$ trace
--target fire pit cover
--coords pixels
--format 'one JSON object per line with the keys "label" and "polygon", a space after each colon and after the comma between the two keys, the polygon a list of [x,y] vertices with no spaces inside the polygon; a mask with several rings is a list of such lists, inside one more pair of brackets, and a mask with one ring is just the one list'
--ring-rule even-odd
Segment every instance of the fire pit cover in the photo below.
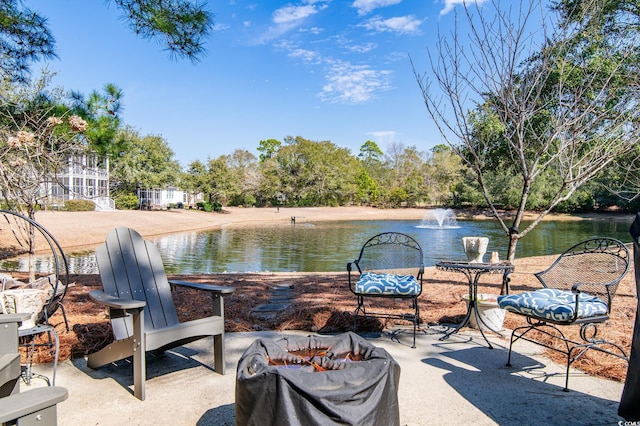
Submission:
{"label": "fire pit cover", "polygon": [[245,351],[238,363],[235,401],[236,425],[327,425],[332,423],[350,425],[399,425],[399,410],[397,396],[400,373],[400,367],[386,350],[374,346],[356,334],[350,332],[335,336],[286,336],[270,339],[258,339]]}

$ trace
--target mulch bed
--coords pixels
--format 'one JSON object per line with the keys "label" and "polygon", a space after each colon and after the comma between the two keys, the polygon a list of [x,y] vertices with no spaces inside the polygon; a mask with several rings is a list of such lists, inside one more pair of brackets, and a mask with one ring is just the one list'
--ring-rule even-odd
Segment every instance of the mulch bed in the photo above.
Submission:
{"label": "mulch bed", "polygon": [[[301,330],[332,333],[350,330],[353,324],[352,313],[355,307],[355,297],[349,292],[346,273],[245,273],[241,274],[182,275],[169,278],[231,286],[236,289],[232,296],[225,298],[225,311],[226,331],[233,332],[264,330]],[[99,275],[72,275],[69,280],[73,283],[63,301],[70,329],[66,331],[60,310],[51,319],[60,335],[60,360],[84,356],[103,347],[112,341],[111,328],[105,311],[88,297],[89,291],[101,288]],[[469,291],[463,275],[428,268],[423,292],[419,300],[421,316],[425,324],[454,323],[461,321],[467,307],[461,297]],[[620,285],[609,324],[600,328],[601,335],[619,344],[629,352],[637,303],[632,270]],[[626,361],[595,351],[590,351],[573,365],[591,374],[620,381],[625,381],[627,366]],[[259,320],[250,313],[254,306],[267,302],[274,287],[285,284],[293,286],[293,305],[271,320]],[[211,304],[207,297],[194,290],[177,289],[174,298],[181,319],[188,320],[205,316],[211,313]],[[531,273],[514,273],[512,280],[512,291],[516,292],[539,287]],[[501,283],[501,275],[483,277],[479,292],[498,294]],[[407,302],[387,299],[375,299],[375,304],[393,312],[407,312]],[[370,321],[358,324],[359,329],[378,330],[393,326],[393,322]],[[504,327],[511,329],[525,323],[524,318],[508,313]],[[36,355],[35,362],[52,362],[50,352],[41,349]],[[548,350],[549,357],[560,363],[566,363],[564,356]],[[572,338],[579,339],[578,327],[565,327]]]}

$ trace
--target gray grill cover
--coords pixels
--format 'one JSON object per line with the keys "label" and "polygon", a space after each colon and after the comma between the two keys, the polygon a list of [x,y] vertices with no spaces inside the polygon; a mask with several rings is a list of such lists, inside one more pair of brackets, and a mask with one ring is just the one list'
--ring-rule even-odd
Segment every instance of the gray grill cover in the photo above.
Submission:
{"label": "gray grill cover", "polygon": [[[390,426],[399,424],[399,411],[397,395],[400,373],[400,367],[386,350],[374,346],[356,334],[350,332],[335,336],[287,336],[271,339],[258,339],[245,351],[239,361],[237,371],[235,403],[236,425],[328,425],[332,424],[351,425],[379,425]],[[330,348],[325,357],[317,357],[312,360],[328,370],[318,373],[312,365],[300,365],[300,358],[288,352],[310,348]],[[350,352],[362,356],[361,361],[339,361],[338,357]],[[275,360],[287,360],[288,368],[269,365],[268,358]]]}

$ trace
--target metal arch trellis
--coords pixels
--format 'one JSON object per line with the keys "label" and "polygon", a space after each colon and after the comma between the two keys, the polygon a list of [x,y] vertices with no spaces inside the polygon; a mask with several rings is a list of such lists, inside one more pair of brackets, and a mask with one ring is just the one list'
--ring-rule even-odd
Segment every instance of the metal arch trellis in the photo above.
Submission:
{"label": "metal arch trellis", "polygon": [[[60,245],[53,235],[45,228],[37,222],[19,213],[13,211],[0,209],[0,213],[5,219],[10,227],[12,225],[10,216],[23,221],[27,223],[39,232],[43,236],[53,255],[55,280],[52,284],[52,296],[43,309],[42,314],[44,322],[48,324],[48,318],[52,315],[60,308],[63,316],[66,330],[68,331],[69,327],[65,311],[62,302],[66,294],[69,284],[69,268],[67,259]],[[11,231],[20,245],[20,237],[16,234],[16,230],[12,228]],[[63,285],[62,291],[58,292],[59,286]],[[64,282],[60,280],[64,274]]]}

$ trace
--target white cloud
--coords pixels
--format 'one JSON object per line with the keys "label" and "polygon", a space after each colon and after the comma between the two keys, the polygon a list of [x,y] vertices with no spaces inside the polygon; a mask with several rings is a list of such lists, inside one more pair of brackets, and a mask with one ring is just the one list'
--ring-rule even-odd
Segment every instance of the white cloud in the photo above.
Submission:
{"label": "white cloud", "polygon": [[445,15],[451,11],[452,11],[455,6],[458,5],[476,4],[478,6],[485,2],[487,0],[444,0],[445,7],[440,11],[440,16]]}
{"label": "white cloud", "polygon": [[329,71],[326,77],[327,82],[323,87],[322,91],[319,95],[322,100],[334,103],[353,104],[358,104],[367,102],[377,97],[379,92],[391,89],[390,80],[392,76],[392,72],[388,70],[376,70],[372,69],[367,65],[354,65],[344,62],[339,62],[330,67]]}
{"label": "white cloud", "polygon": [[369,42],[370,43],[365,43],[349,45],[345,45],[346,49],[352,52],[359,53],[366,53],[373,50],[377,47],[377,44]]}
{"label": "white cloud", "polygon": [[274,25],[268,27],[267,31],[255,38],[252,44],[264,44],[280,37],[293,30],[300,27],[306,19],[320,12],[328,7],[326,1],[314,0],[306,0],[305,5],[297,6],[290,5],[275,10],[272,14],[272,21]]}
{"label": "white cloud", "polygon": [[377,8],[385,7],[398,4],[403,0],[356,0],[352,3],[352,7],[356,8],[359,15],[365,15]]}
{"label": "white cloud", "polygon": [[327,5],[322,3],[317,6],[316,1],[310,1],[308,4],[300,6],[295,6],[291,5],[283,7],[274,11],[272,17],[275,24],[285,24],[296,21],[299,21],[309,17],[325,9]]}
{"label": "white cloud", "polygon": [[373,131],[371,132],[367,132],[366,135],[371,136],[375,139],[377,143],[387,143],[394,142],[396,138],[397,132],[395,131]]}
{"label": "white cloud", "polygon": [[326,41],[333,46],[337,46],[349,52],[358,53],[366,53],[372,51],[378,47],[377,43],[371,42],[356,42],[342,34],[338,34],[331,37]]}
{"label": "white cloud", "polygon": [[407,16],[395,17],[392,18],[384,19],[380,17],[372,18],[365,23],[361,24],[365,28],[379,32],[394,32],[400,34],[421,34],[419,27],[424,21],[416,18],[412,15]]}
{"label": "white cloud", "polygon": [[232,27],[228,24],[219,24],[219,23],[215,25],[213,29],[216,32],[220,32],[228,30],[228,29]]}
{"label": "white cloud", "polygon": [[297,31],[300,33],[307,33],[313,35],[319,35],[325,31],[325,29],[320,27],[310,27],[306,28],[302,27],[304,28],[299,28]]}
{"label": "white cloud", "polygon": [[317,63],[320,61],[320,57],[318,53],[313,51],[299,48],[296,48],[291,50],[288,54],[288,56],[293,58],[300,59],[306,62],[311,63]]}

